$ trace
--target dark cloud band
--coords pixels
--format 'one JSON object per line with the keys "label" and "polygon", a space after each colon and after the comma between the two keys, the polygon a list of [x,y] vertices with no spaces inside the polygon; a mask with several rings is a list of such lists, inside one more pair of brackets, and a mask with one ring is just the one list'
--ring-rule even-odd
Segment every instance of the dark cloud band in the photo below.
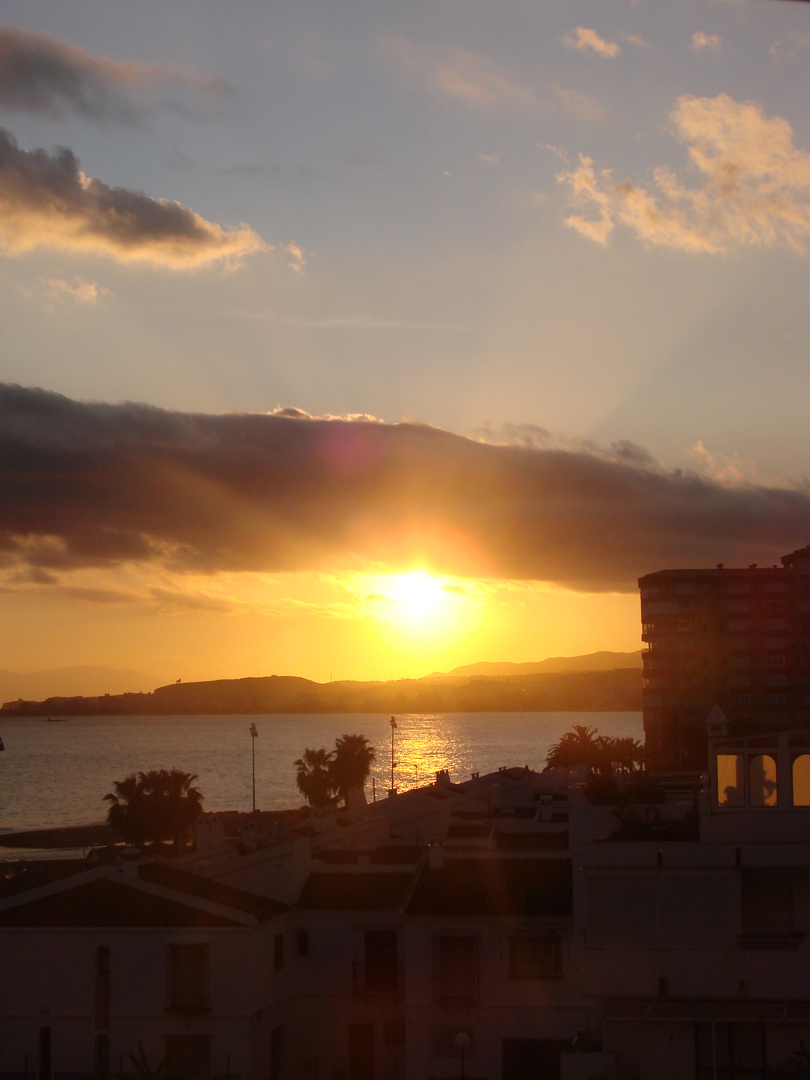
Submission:
{"label": "dark cloud band", "polygon": [[0,106],[30,113],[57,116],[72,112],[93,120],[131,124],[140,122],[156,107],[183,108],[185,92],[190,91],[197,100],[228,92],[224,83],[212,78],[151,65],[118,62],[94,55],[78,46],[45,34],[14,26],[0,26]]}
{"label": "dark cloud band", "polygon": [[43,246],[105,254],[123,261],[144,260],[178,269],[192,267],[222,259],[237,260],[248,252],[267,248],[259,236],[245,225],[231,231],[205,219],[181,204],[120,188],[111,188],[98,179],[85,177],[73,152],[65,147],[49,155],[45,150],[23,151],[9,133],[0,128],[0,245],[12,253]]}
{"label": "dark cloud band", "polygon": [[17,573],[23,565],[46,571],[153,559],[178,570],[247,569],[273,571],[362,565],[370,560],[396,568],[419,561],[445,573],[552,581],[579,589],[634,589],[637,576],[663,567],[770,562],[801,542],[810,529],[810,499],[803,491],[758,487],[730,488],[693,476],[660,472],[643,459],[608,458],[600,454],[485,444],[425,426],[306,418],[290,415],[197,415],[173,413],[146,406],[76,403],[53,393],[0,385],[0,560]]}

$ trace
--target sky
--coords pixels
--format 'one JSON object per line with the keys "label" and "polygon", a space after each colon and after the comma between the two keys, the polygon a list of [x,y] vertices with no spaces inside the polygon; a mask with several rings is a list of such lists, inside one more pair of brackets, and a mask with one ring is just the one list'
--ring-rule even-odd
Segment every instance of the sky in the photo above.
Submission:
{"label": "sky", "polygon": [[637,577],[663,567],[768,564],[810,540],[810,306],[806,303],[810,233],[810,6],[773,0],[500,0],[345,0],[339,6],[311,3],[6,0],[0,27],[0,646],[3,667],[20,672],[97,663],[145,671],[158,682],[279,673],[319,679],[415,677],[463,664],[640,648]]}

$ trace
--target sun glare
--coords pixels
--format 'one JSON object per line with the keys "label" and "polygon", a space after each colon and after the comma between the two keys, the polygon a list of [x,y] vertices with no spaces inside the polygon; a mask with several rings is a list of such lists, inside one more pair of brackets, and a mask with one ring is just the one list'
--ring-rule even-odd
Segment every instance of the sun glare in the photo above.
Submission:
{"label": "sun glare", "polygon": [[428,573],[419,570],[392,577],[386,590],[401,613],[411,621],[422,621],[437,614],[442,605],[443,591],[440,583]]}

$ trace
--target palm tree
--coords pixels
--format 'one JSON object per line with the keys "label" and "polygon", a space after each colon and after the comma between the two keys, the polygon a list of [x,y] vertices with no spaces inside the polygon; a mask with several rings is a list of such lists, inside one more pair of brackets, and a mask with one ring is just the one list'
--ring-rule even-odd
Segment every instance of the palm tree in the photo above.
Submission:
{"label": "palm tree", "polygon": [[337,739],[329,770],[333,790],[346,802],[347,793],[352,788],[362,788],[370,772],[371,765],[375,758],[375,751],[365,736],[345,734]]}
{"label": "palm tree", "polygon": [[331,769],[333,754],[323,749],[314,749],[306,748],[303,757],[295,760],[294,764],[296,768],[296,782],[299,790],[306,799],[310,806],[316,807],[328,804],[333,794]]}
{"label": "palm tree", "polygon": [[179,769],[162,769],[132,774],[121,781],[114,781],[114,791],[104,796],[104,800],[110,802],[107,818],[108,822],[126,842],[141,846],[148,841],[157,842],[171,838],[177,848],[201,812],[203,797],[199,789],[192,785],[198,776]]}
{"label": "palm tree", "polygon": [[644,749],[638,741],[630,737],[617,737],[599,736],[597,730],[581,725],[575,725],[571,731],[564,733],[548,751],[546,759],[548,767],[570,767],[578,765],[586,765],[589,775],[611,776],[616,772],[628,776],[636,776],[643,771],[645,762]]}
{"label": "palm tree", "polygon": [[610,740],[610,748],[613,762],[619,772],[626,775],[635,776],[644,771],[646,763],[644,748],[640,742],[632,737],[615,737]]}
{"label": "palm tree", "polygon": [[569,768],[578,765],[586,765],[591,773],[598,770],[604,756],[604,740],[599,737],[596,729],[581,725],[574,725],[572,731],[565,732],[556,743],[551,746],[546,757],[548,768],[561,767]]}
{"label": "palm tree", "polygon": [[110,803],[107,815],[107,822],[125,842],[140,847],[146,841],[148,829],[146,819],[146,808],[144,804],[142,785],[139,784],[138,777],[133,773],[121,781],[114,781],[112,792],[105,795],[104,800]]}

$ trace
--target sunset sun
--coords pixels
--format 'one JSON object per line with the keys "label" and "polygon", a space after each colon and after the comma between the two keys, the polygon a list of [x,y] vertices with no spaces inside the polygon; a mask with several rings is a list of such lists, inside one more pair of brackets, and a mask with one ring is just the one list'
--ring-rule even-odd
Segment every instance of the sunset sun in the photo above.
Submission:
{"label": "sunset sun", "polygon": [[415,570],[410,572],[394,576],[389,583],[387,591],[401,615],[411,622],[423,622],[437,615],[444,605],[444,591],[440,582],[425,571]]}

